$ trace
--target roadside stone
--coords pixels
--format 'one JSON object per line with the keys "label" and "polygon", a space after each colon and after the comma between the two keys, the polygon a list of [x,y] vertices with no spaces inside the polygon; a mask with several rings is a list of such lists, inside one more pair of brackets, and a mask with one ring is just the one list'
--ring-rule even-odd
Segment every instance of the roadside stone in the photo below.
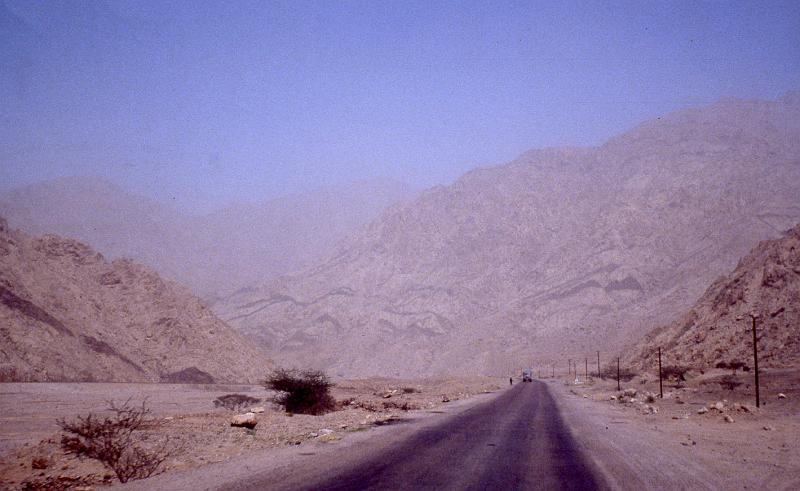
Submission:
{"label": "roadside stone", "polygon": [[773,431],[774,429],[774,427],[768,425],[764,425],[766,426],[763,426],[763,430],[768,431]]}
{"label": "roadside stone", "polygon": [[243,427],[251,429],[257,425],[257,421],[254,413],[248,411],[248,413],[237,415],[235,415],[231,418],[230,425],[234,427]]}
{"label": "roadside stone", "polygon": [[334,433],[333,430],[326,428],[324,428],[318,431],[321,436],[328,435]]}
{"label": "roadside stone", "polygon": [[450,400],[445,394],[442,398],[442,402],[445,403],[450,402]]}
{"label": "roadside stone", "polygon": [[617,396],[613,395],[611,395],[609,399],[609,400],[613,401],[617,400]]}
{"label": "roadside stone", "polygon": [[325,442],[331,442],[339,440],[341,438],[333,432],[331,433],[319,436],[317,439],[318,441]]}
{"label": "roadside stone", "polygon": [[718,410],[716,411],[723,412],[724,410],[724,406],[723,402],[719,401],[718,402],[714,404],[713,409]]}
{"label": "roadside stone", "polygon": [[786,399],[787,397],[784,393],[780,393],[776,396],[780,399]]}
{"label": "roadside stone", "polygon": [[708,409],[706,407],[702,407],[696,412],[699,414],[704,414],[708,412]]}
{"label": "roadside stone", "polygon": [[254,407],[250,409],[250,412],[258,414],[264,413],[265,412],[265,408],[263,407]]}
{"label": "roadside stone", "polygon": [[725,415],[723,419],[724,419],[725,422],[730,423],[734,423],[734,419],[729,415]]}

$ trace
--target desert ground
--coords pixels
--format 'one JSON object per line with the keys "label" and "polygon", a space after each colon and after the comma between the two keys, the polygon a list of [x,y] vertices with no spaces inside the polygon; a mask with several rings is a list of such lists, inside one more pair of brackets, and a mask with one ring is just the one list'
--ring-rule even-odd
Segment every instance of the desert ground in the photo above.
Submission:
{"label": "desert ground", "polygon": [[[103,414],[110,400],[119,403],[130,399],[132,403],[146,402],[158,424],[147,432],[149,438],[155,441],[167,440],[176,449],[166,463],[165,472],[183,471],[230,459],[257,451],[307,445],[314,442],[336,442],[352,434],[387,425],[414,414],[438,410],[441,406],[500,389],[503,381],[489,378],[475,379],[401,380],[391,379],[339,380],[332,393],[341,408],[321,416],[289,415],[270,402],[271,394],[261,386],[245,385],[222,385],[41,383],[7,383],[0,386],[0,489],[82,489],[118,483],[112,473],[94,461],[76,459],[63,453],[59,445],[61,434],[56,420],[90,413]],[[258,424],[254,431],[230,426],[230,417],[239,413],[214,406],[213,402],[218,396],[237,392],[263,400],[253,406],[265,408],[257,416]]]}
{"label": "desert ground", "polygon": [[731,391],[718,384],[731,370],[714,369],[703,373],[688,373],[686,381],[668,380],[663,385],[664,398],[659,398],[658,373],[641,375],[622,383],[618,392],[616,380],[586,379],[581,372],[578,378],[551,380],[550,386],[558,396],[562,414],[586,452],[596,463],[613,488],[622,489],[796,489],[800,488],[800,371],[793,369],[761,370],[760,375],[761,408],[756,408],[752,373],[738,372],[735,379],[742,384]]}
{"label": "desert ground", "polygon": [[[121,384],[2,384],[0,434],[2,441],[2,489],[86,489],[119,485],[113,475],[97,463],[66,456],[59,448],[60,433],[55,419],[102,411],[108,400],[146,400],[159,424],[150,431],[154,440],[169,438],[177,448],[156,482],[180,489],[200,480],[211,489],[252,473],[254,466],[264,473],[272,467],[294,465],[311,455],[320,462],[340,460],[344,456],[368,453],[403,438],[429,424],[504,393],[508,379],[412,380],[378,379],[339,381],[333,393],[341,408],[321,416],[289,415],[268,402],[270,395],[260,386]],[[796,440],[800,432],[800,371],[786,368],[761,371],[761,408],[755,408],[752,374],[739,371],[735,377],[742,384],[729,391],[718,382],[732,371],[717,369],[702,373],[688,372],[686,381],[664,380],[664,399],[659,397],[658,376],[641,373],[617,388],[616,381],[561,375],[540,380],[547,385],[567,426],[587,457],[611,489],[797,489],[800,485],[800,449]],[[229,426],[233,412],[213,406],[213,399],[232,392],[264,399],[255,432]],[[126,484],[132,489],[147,489],[149,480]]]}

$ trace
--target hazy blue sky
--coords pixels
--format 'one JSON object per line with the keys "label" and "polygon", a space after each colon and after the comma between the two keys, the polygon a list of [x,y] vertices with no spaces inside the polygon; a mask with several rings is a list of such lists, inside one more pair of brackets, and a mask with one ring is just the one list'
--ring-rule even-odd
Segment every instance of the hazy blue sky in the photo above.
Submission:
{"label": "hazy blue sky", "polygon": [[178,206],[213,206],[232,200],[253,200],[343,181],[384,176],[423,186],[448,182],[472,167],[506,162],[531,147],[566,145],[594,145],[657,114],[730,96],[774,99],[787,90],[800,88],[800,2],[564,2],[560,1],[488,2],[316,2],[12,1],[0,0],[0,188],[62,175],[95,174],[107,177],[130,189],[165,200],[175,196]]}

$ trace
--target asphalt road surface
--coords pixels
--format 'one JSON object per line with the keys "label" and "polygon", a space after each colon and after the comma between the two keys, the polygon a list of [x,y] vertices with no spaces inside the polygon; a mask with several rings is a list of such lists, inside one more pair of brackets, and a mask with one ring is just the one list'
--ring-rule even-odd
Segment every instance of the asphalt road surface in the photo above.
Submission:
{"label": "asphalt road surface", "polygon": [[[598,489],[602,485],[579,450],[560,417],[557,408],[545,384],[535,381],[531,383],[519,383],[497,398],[453,416],[436,426],[421,430],[377,454],[344,469],[334,470],[322,481],[304,483],[303,488],[318,490],[345,490],[468,489],[473,490],[556,489]],[[246,487],[253,490],[272,488],[277,483],[255,482]]]}

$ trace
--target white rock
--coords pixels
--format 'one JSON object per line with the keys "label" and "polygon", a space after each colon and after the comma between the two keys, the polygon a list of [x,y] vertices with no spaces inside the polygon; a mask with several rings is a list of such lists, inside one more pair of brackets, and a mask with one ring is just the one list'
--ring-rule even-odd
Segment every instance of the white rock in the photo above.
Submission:
{"label": "white rock", "polygon": [[332,434],[333,432],[333,430],[325,428],[322,429],[318,431],[320,435],[325,435]]}
{"label": "white rock", "polygon": [[721,412],[724,410],[724,406],[723,402],[719,401],[718,402],[714,404],[713,409],[715,409],[720,412]]}
{"label": "white rock", "polygon": [[250,412],[258,414],[266,412],[264,407],[254,407],[250,409]]}
{"label": "white rock", "polygon": [[729,415],[725,415],[723,420],[729,423],[733,423],[734,421],[734,419]]}
{"label": "white rock", "polygon": [[787,397],[784,393],[780,393],[776,396],[780,399],[786,399]]}
{"label": "white rock", "polygon": [[696,412],[699,414],[704,414],[708,412],[708,409],[706,407],[702,407]]}

